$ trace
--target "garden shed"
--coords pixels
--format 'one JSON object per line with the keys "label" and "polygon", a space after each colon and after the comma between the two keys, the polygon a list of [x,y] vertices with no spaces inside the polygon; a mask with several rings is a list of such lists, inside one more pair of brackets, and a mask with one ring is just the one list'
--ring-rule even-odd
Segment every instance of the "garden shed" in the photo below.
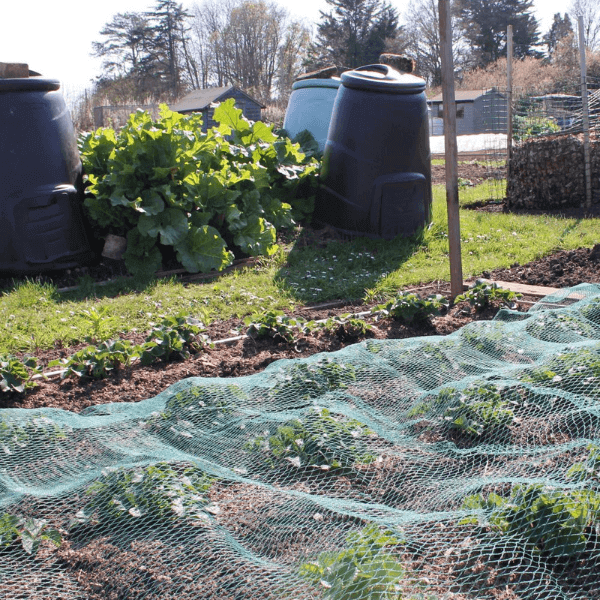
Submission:
{"label": "garden shed", "polygon": [[234,99],[237,108],[241,109],[245,117],[253,121],[258,121],[262,120],[262,109],[266,108],[265,106],[242,90],[232,85],[228,86],[193,90],[169,107],[174,111],[182,113],[201,112],[203,116],[203,131],[216,124],[212,121],[213,110],[211,104],[225,101],[230,98]]}
{"label": "garden shed", "polygon": [[[507,102],[506,95],[500,92],[495,87],[488,90],[456,90],[455,94],[456,106],[456,126],[458,135],[464,135],[484,133],[507,133]],[[441,93],[427,100],[430,118],[430,135],[443,135],[443,97]]]}

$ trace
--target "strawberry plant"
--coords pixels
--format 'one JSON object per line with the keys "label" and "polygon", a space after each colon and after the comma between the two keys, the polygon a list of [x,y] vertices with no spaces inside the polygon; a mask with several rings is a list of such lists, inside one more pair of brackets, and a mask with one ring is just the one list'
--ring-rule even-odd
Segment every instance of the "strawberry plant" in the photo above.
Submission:
{"label": "strawberry plant", "polygon": [[267,460],[273,467],[277,462],[287,461],[296,467],[314,466],[326,469],[332,468],[351,467],[354,463],[369,464],[375,460],[376,456],[369,452],[364,440],[374,434],[367,426],[353,419],[334,418],[328,409],[313,410],[308,413],[304,419],[294,418],[278,428],[275,434],[269,437],[259,436],[247,444],[246,448],[252,451],[264,452],[267,456]]}
{"label": "strawberry plant", "polygon": [[563,490],[537,484],[515,486],[507,499],[491,492],[487,497],[481,494],[465,497],[463,509],[478,511],[477,514],[464,518],[460,523],[480,525],[487,530],[521,538],[533,551],[549,558],[570,557],[574,558],[586,551],[589,543],[596,539],[596,533],[600,518],[600,493],[587,489],[571,489]]}
{"label": "strawberry plant", "polygon": [[162,105],[160,119],[154,122],[148,113],[138,110],[118,133],[110,129],[101,129],[80,138],[80,151],[88,181],[85,204],[89,216],[102,237],[109,233],[127,236],[127,250],[124,256],[127,267],[134,274],[152,273],[160,268],[162,259],[161,249],[171,248],[180,263],[190,272],[221,270],[231,264],[235,252],[247,255],[272,255],[276,250],[276,228],[293,225],[291,201],[299,215],[311,213],[319,163],[307,157],[287,138],[278,138],[265,123],[247,121],[231,99],[215,108],[213,119],[220,124],[203,134],[201,115],[178,115]]}
{"label": "strawberry plant", "polygon": [[185,517],[195,519],[206,519],[207,515],[202,508],[209,503],[205,495],[215,481],[195,466],[174,466],[167,463],[159,463],[152,465],[131,469],[121,468],[104,470],[101,478],[90,485],[85,494],[90,498],[84,508],[77,512],[72,522],[72,527],[89,523],[132,523],[139,520],[168,520]]}
{"label": "strawberry plant", "polygon": [[493,301],[500,300],[504,302],[511,302],[523,296],[521,294],[499,287],[497,283],[493,282],[488,282],[484,280],[477,280],[475,284],[469,288],[466,292],[455,297],[454,304],[461,302],[466,301],[478,312],[482,311]]}
{"label": "strawberry plant", "polygon": [[600,392],[600,346],[596,346],[558,353],[547,361],[534,368],[525,370],[520,377],[521,381],[535,385],[572,391],[577,389],[585,391],[586,396],[597,397]]}
{"label": "strawberry plant", "polygon": [[0,514],[0,548],[10,549],[15,547],[16,544],[29,555],[35,556],[42,541],[47,540],[59,548],[62,542],[62,538],[58,530],[48,527],[46,519],[26,518],[20,516],[7,513]]}
{"label": "strawberry plant", "polygon": [[593,445],[588,446],[589,454],[585,461],[580,463],[575,463],[566,473],[567,478],[577,482],[584,482],[587,486],[596,488],[596,489],[600,487],[600,447],[597,446]]}
{"label": "strawberry plant", "polygon": [[431,316],[438,315],[449,306],[448,300],[439,294],[431,295],[425,298],[421,298],[418,294],[411,292],[406,292],[400,291],[396,297],[385,303],[376,306],[371,309],[373,313],[377,312],[385,317],[389,316],[410,323],[417,323],[426,321]]}
{"label": "strawberry plant", "polygon": [[578,341],[582,338],[594,339],[598,339],[598,327],[580,316],[576,314],[556,311],[549,311],[542,316],[535,319],[531,319],[527,324],[526,329],[527,333],[538,339],[552,342],[565,343]]}
{"label": "strawberry plant", "polygon": [[326,551],[319,554],[315,561],[303,563],[299,570],[300,575],[321,589],[324,598],[335,600],[371,599],[376,600],[400,600],[401,596],[398,590],[399,581],[405,576],[405,570],[392,550],[401,544],[402,540],[392,531],[381,529],[375,525],[369,525],[362,530],[349,534],[346,540],[347,547],[339,551]]}
{"label": "strawberry plant", "polygon": [[[224,386],[210,385],[201,385],[188,387],[183,391],[176,393],[167,400],[164,411],[159,415],[161,419],[169,420],[178,419],[197,424],[211,424],[217,422],[221,418],[231,414],[236,406],[242,405],[248,401],[248,397],[242,388],[234,384]],[[156,427],[157,420],[153,419],[152,424]]]}
{"label": "strawberry plant", "polygon": [[354,340],[360,337],[364,336],[372,330],[372,326],[363,320],[351,314],[345,314],[328,318],[324,323],[317,325],[333,333],[343,341]]}
{"label": "strawberry plant", "polygon": [[507,434],[507,427],[513,423],[515,417],[514,413],[515,403],[510,390],[506,391],[493,384],[481,381],[477,381],[460,390],[452,387],[442,388],[434,399],[419,404],[410,411],[409,416],[431,415],[434,419],[442,422],[445,427],[476,437],[489,436],[502,437]]}
{"label": "strawberry plant", "polygon": [[140,353],[140,347],[127,340],[120,340],[116,339],[103,342],[96,346],[89,346],[78,351],[69,357],[51,361],[48,366],[62,366],[64,370],[61,375],[63,379],[71,376],[88,377],[99,379],[106,378],[111,371],[123,365],[129,365],[134,357],[138,357]]}
{"label": "strawberry plant", "polygon": [[288,343],[295,343],[297,330],[304,326],[304,320],[287,316],[281,311],[272,309],[266,312],[249,316],[244,319],[244,323],[248,326],[247,335],[253,338],[259,338],[270,337],[277,342],[282,341]]}
{"label": "strawberry plant", "polygon": [[42,415],[38,415],[25,421],[11,419],[4,417],[0,417],[0,449],[7,455],[29,454],[33,445],[41,444],[48,447],[66,440],[66,434],[71,431],[67,426],[61,425]]}
{"label": "strawberry plant", "polygon": [[33,375],[41,373],[41,368],[38,367],[37,360],[33,357],[28,357],[23,361],[11,355],[3,356],[0,355],[0,390],[3,392],[14,392],[23,393],[32,388],[36,387],[36,382],[32,379]]}
{"label": "strawberry plant", "polygon": [[163,318],[161,324],[154,327],[141,347],[141,361],[142,365],[148,365],[158,359],[170,360],[175,356],[179,358],[187,358],[192,354],[199,352],[210,341],[201,333],[206,330],[200,321],[191,317],[179,315]]}
{"label": "strawberry plant", "polygon": [[318,361],[309,363],[301,362],[295,364],[284,372],[277,376],[276,384],[271,393],[276,399],[287,396],[295,398],[314,398],[326,393],[345,388],[356,382],[356,369],[355,365],[334,362],[326,357]]}
{"label": "strawberry plant", "polygon": [[482,382],[475,382],[461,391],[451,388],[446,388],[440,391],[438,402],[446,408],[443,414],[443,419],[450,428],[474,436],[502,436],[506,434],[506,429],[514,420],[514,413],[512,404],[502,397],[501,390],[493,384]]}

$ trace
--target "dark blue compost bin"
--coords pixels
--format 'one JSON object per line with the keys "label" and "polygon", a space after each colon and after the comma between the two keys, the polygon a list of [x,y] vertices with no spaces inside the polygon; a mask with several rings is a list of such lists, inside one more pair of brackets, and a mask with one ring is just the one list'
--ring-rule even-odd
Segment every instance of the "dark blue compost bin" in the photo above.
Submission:
{"label": "dark blue compost bin", "polygon": [[391,239],[398,235],[411,236],[431,221],[431,163],[425,81],[413,75],[402,73],[387,65],[376,64],[343,73],[334,105],[321,168],[319,193],[315,208],[315,219],[334,227],[344,234]]}
{"label": "dark blue compost bin", "polygon": [[78,151],[73,125],[57,80],[36,77],[0,79],[0,217],[4,231],[0,239],[0,273],[25,274],[74,267],[93,258],[86,234],[81,211],[83,197],[82,166]]}

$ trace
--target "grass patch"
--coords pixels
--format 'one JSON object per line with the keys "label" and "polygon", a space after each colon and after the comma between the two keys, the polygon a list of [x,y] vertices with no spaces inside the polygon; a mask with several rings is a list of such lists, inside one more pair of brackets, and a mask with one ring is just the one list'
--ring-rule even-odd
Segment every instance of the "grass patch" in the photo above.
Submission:
{"label": "grass patch", "polygon": [[[470,206],[477,205],[482,202],[495,201],[499,202],[506,197],[506,179],[488,179],[477,185],[460,185],[459,179],[459,205],[466,208]],[[436,188],[439,186],[433,186]]]}
{"label": "grass patch", "polygon": [[[444,186],[434,186],[433,223],[422,235],[409,239],[400,238],[389,241],[360,238],[351,242],[335,241],[324,247],[302,246],[298,231],[272,258],[262,260],[257,266],[229,273],[212,281],[185,285],[175,279],[147,281],[125,279],[106,286],[98,286],[86,279],[78,292],[60,293],[53,286],[29,280],[18,283],[0,296],[0,318],[5,325],[0,331],[0,353],[72,346],[99,332],[107,339],[132,330],[145,331],[164,317],[183,313],[197,318],[205,323],[237,317],[241,318],[261,311],[290,309],[302,304],[336,299],[382,301],[392,297],[402,288],[433,280],[449,280],[447,218]],[[523,264],[558,250],[592,247],[600,237],[600,219],[575,220],[546,215],[518,215],[461,210],[462,261],[464,278],[480,275],[482,271],[509,266],[516,262]],[[487,199],[485,184],[460,190],[461,206]],[[101,320],[89,318],[93,311]]]}

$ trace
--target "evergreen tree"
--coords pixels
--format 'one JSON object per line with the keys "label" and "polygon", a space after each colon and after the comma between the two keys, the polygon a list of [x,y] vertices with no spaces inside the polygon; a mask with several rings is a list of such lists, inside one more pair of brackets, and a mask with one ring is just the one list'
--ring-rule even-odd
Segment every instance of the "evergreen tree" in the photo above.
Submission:
{"label": "evergreen tree", "polygon": [[397,38],[400,32],[397,11],[382,0],[325,0],[333,8],[328,12],[320,11],[321,19],[317,26],[316,42],[312,46],[307,65],[309,69],[333,64],[349,68],[378,62],[379,57]]}
{"label": "evergreen tree", "polygon": [[574,33],[571,21],[567,13],[566,12],[562,18],[560,13],[556,13],[553,18],[553,22],[549,31],[544,35],[543,40],[548,49],[547,51],[549,59],[552,60],[560,41],[566,37]]}
{"label": "evergreen tree", "polygon": [[478,66],[483,67],[506,55],[507,49],[507,25],[513,25],[513,43],[515,56],[521,58],[528,56],[541,57],[541,53],[536,48],[539,44],[538,22],[531,12],[534,0],[460,0],[458,9],[466,37],[470,43],[476,55]]}
{"label": "evergreen tree", "polygon": [[179,96],[183,88],[182,61],[185,53],[184,49],[186,41],[186,31],[185,22],[190,16],[181,5],[173,0],[157,0],[154,9],[146,15],[151,23],[152,39],[152,54],[154,74],[157,88],[175,98]]}

